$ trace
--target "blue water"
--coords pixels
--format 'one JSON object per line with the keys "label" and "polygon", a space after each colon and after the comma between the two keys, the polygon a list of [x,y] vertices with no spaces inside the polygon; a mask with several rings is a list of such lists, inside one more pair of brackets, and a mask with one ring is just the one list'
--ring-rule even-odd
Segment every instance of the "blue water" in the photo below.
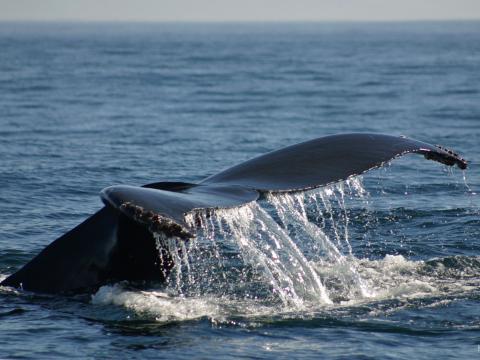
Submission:
{"label": "blue water", "polygon": [[[455,149],[471,162],[466,174],[413,155],[393,161],[390,167],[363,175],[362,186],[343,185],[314,193],[316,203],[308,205],[308,227],[320,229],[343,254],[340,262],[322,258],[326,251],[299,227],[290,234],[325,286],[329,299],[314,296],[280,299],[255,263],[245,265],[222,256],[222,264],[207,272],[201,256],[212,259],[211,242],[200,243],[198,266],[183,274],[204,281],[190,288],[188,282],[157,289],[130,289],[127,283],[104,287],[94,296],[61,297],[33,294],[0,287],[0,358],[8,358],[230,358],[380,358],[384,359],[477,358],[480,344],[480,174],[480,22],[435,22],[431,23],[324,24],[69,24],[1,23],[0,32],[0,275],[4,277],[21,267],[50,242],[100,208],[99,190],[114,183],[138,185],[161,180],[194,182],[227,167],[267,151],[312,138],[342,132],[368,131],[408,136]],[[216,239],[217,247],[238,245],[239,237]],[[242,232],[249,226],[244,214],[238,214]],[[330,196],[330,202],[322,203],[318,196]],[[261,218],[264,210],[248,209]],[[344,188],[345,206],[338,200]],[[273,204],[262,204],[271,214]]]}

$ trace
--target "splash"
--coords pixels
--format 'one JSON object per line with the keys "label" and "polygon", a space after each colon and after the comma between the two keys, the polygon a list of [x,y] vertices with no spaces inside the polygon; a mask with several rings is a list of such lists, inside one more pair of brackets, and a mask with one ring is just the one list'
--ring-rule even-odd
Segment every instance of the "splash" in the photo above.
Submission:
{"label": "splash", "polygon": [[[275,304],[277,308],[301,310],[313,306],[330,305],[337,301],[337,286],[347,287],[350,297],[372,297],[373,293],[360,276],[355,266],[349,235],[349,216],[346,203],[353,200],[362,202],[366,195],[360,177],[342,183],[304,193],[266,194],[263,200],[235,209],[211,211],[199,211],[188,216],[187,222],[198,229],[196,238],[191,241],[185,242],[177,238],[167,238],[161,234],[156,235],[157,244],[166,248],[176,264],[167,281],[166,291],[177,296],[191,297],[216,296],[238,300],[251,299],[268,304]],[[336,273],[341,275],[336,279],[328,278],[328,288],[318,268],[327,268],[333,265],[337,267]]]}
{"label": "splash", "polygon": [[202,317],[223,321],[232,316],[255,316],[304,313],[391,299],[408,299],[464,291],[464,268],[459,267],[460,275],[443,275],[441,262],[433,267],[431,263],[420,261],[411,261],[400,255],[387,255],[382,259],[373,260],[360,258],[355,250],[359,235],[358,226],[363,228],[363,237],[370,222],[375,222],[375,216],[369,216],[369,193],[363,188],[361,176],[340,183],[302,193],[267,194],[260,200],[235,209],[196,212],[188,215],[186,219],[189,225],[197,229],[196,237],[188,241],[155,233],[158,250],[166,249],[175,264],[162,289],[135,291],[120,284],[102,287],[92,298],[92,303],[120,305],[141,314],[153,314],[158,321],[194,319]]}
{"label": "splash", "polygon": [[193,320],[205,317],[222,319],[223,312],[219,304],[215,299],[206,297],[200,298],[194,298],[174,297],[167,293],[159,291],[136,291],[130,290],[121,283],[111,286],[103,286],[92,298],[93,305],[116,305],[131,310],[139,316],[145,315],[149,318],[152,314],[157,321],[163,322],[183,320]]}
{"label": "splash", "polygon": [[[352,249],[349,239],[349,217],[346,205],[346,199],[363,199],[366,193],[359,177],[343,183],[304,193],[266,195],[263,201],[252,203],[236,209],[218,210],[213,213],[204,211],[191,214],[187,219],[189,225],[198,227],[197,237],[186,246],[178,241],[166,242],[177,263],[171,278],[171,290],[189,296],[209,292],[213,289],[224,296],[239,298],[255,297],[288,308],[301,309],[313,304],[328,305],[334,302],[316,268],[317,263],[330,263],[341,264],[345,269],[342,281],[349,284],[351,292],[363,297],[371,295],[355,268],[351,266]],[[315,221],[322,221],[322,226],[315,225]],[[332,232],[333,239],[327,234],[328,230]]]}

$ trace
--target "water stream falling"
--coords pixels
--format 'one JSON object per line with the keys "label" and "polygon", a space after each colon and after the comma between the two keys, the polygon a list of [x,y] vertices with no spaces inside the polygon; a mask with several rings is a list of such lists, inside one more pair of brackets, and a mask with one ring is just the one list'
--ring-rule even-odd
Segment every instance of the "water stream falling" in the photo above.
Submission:
{"label": "water stream falling", "polygon": [[[237,208],[212,212],[202,211],[189,215],[187,221],[198,228],[197,237],[188,243],[175,238],[166,239],[157,234],[157,241],[163,241],[177,264],[169,278],[169,290],[185,296],[201,296],[209,293],[239,299],[252,297],[271,303],[278,303],[284,306],[299,309],[309,303],[322,304],[332,304],[339,295],[334,283],[340,284],[351,296],[369,297],[371,293],[352,262],[353,255],[349,237],[349,217],[346,200],[364,201],[365,193],[360,177],[356,177],[339,184],[301,193],[267,194],[262,201]],[[329,287],[335,291],[331,294],[317,268],[327,268],[336,267],[338,278],[334,280],[330,277]]]}

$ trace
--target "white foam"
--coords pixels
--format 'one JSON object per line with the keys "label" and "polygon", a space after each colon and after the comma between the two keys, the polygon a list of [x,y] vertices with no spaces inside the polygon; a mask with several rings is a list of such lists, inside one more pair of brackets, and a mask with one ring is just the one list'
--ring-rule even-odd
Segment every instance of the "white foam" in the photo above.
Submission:
{"label": "white foam", "polygon": [[91,301],[93,305],[109,305],[120,306],[132,311],[141,316],[154,317],[156,321],[163,322],[194,320],[203,318],[207,318],[214,323],[232,323],[231,316],[256,317],[277,314],[282,311],[287,311],[287,309],[279,309],[275,306],[269,306],[255,299],[231,299],[224,297],[207,296],[197,297],[187,297],[175,295],[171,295],[165,292],[152,290],[148,291],[133,291],[125,288],[119,283],[114,285],[103,286],[92,296]]}
{"label": "white foam", "polygon": [[[251,319],[262,316],[303,315],[319,311],[330,311],[336,308],[356,306],[391,299],[406,301],[403,306],[413,299],[449,294],[472,290],[460,281],[447,282],[437,278],[436,273],[424,275],[424,261],[410,261],[399,255],[387,255],[383,260],[354,259],[355,267],[370,292],[361,291],[357,288],[358,283],[350,279],[344,274],[351,274],[349,269],[340,264],[330,266],[311,264],[318,269],[318,274],[327,284],[333,303],[328,304],[317,299],[303,299],[301,306],[294,303],[288,304],[271,299],[258,297],[252,294],[248,297],[239,298],[227,295],[219,296],[205,294],[193,297],[164,291],[136,291],[125,288],[122,283],[111,286],[102,286],[92,298],[92,304],[120,306],[133,311],[141,316],[152,317],[161,322],[192,320],[206,318],[215,323],[231,323],[231,319],[238,316]],[[431,306],[438,306],[442,303],[434,302]],[[388,311],[382,308],[373,311]]]}
{"label": "white foam", "polygon": [[172,297],[166,293],[155,291],[134,291],[124,289],[121,284],[116,284],[112,286],[103,286],[92,297],[92,303],[98,305],[113,305],[120,306],[134,311],[139,314],[143,313],[155,316],[156,320],[163,322],[178,320],[191,320],[204,317],[215,318],[222,318],[222,312],[218,304],[214,299],[210,299],[206,297],[200,298],[185,298],[177,296]]}

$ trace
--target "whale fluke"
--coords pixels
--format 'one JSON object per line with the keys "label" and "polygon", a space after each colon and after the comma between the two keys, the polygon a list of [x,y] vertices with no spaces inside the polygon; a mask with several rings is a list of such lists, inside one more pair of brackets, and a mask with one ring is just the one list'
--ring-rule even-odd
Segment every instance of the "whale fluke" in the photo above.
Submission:
{"label": "whale fluke", "polygon": [[193,237],[193,231],[185,220],[185,215],[195,210],[229,208],[233,208],[258,199],[259,193],[254,190],[234,185],[223,185],[213,184],[209,186],[191,184],[178,191],[166,190],[159,185],[155,188],[127,186],[122,185],[105,188],[101,193],[101,197],[107,206],[109,205],[133,220],[148,227],[153,232],[162,232],[169,236],[177,236],[183,238]]}
{"label": "whale fluke", "polygon": [[397,157],[409,153],[423,154],[425,158],[466,170],[467,162],[450,150],[408,138],[379,134],[359,134],[335,135],[319,138],[280,149],[252,159],[211,176],[196,184],[176,182],[157,182],[138,187],[121,185],[108,187],[102,190],[101,198],[106,206],[76,227],[53,242],[22,268],[4,280],[1,285],[48,293],[59,293],[91,291],[106,283],[121,280],[143,280],[164,281],[174,264],[167,250],[154,239],[154,232],[187,240],[195,235],[195,225],[186,221],[186,216],[197,211],[234,208],[256,200],[266,193],[302,191],[334,183],[379,167]]}
{"label": "whale fluke", "polygon": [[406,138],[380,134],[371,134],[356,133],[334,135],[315,139],[280,149],[260,156],[225,170],[202,181],[201,184],[236,184],[261,191],[276,192],[296,191],[310,189],[346,179],[351,176],[358,175],[380,166],[396,157],[409,153],[416,153],[423,154],[426,158],[440,162],[450,166],[455,165],[462,169],[466,168],[467,164],[465,160],[445,148]]}

